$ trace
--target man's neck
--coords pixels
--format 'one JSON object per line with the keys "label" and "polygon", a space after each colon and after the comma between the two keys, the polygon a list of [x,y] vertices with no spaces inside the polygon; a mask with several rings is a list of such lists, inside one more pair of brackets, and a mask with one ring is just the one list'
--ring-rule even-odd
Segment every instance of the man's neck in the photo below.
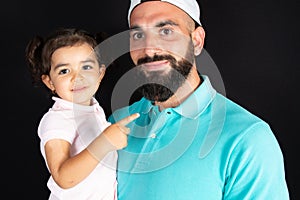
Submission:
{"label": "man's neck", "polygon": [[155,102],[155,105],[159,106],[159,110],[161,111],[167,108],[173,108],[178,106],[190,96],[198,87],[201,83],[201,79],[199,74],[198,73],[195,68],[193,68],[192,71],[183,85],[179,88],[178,89],[173,96],[170,97],[167,101],[161,102]]}

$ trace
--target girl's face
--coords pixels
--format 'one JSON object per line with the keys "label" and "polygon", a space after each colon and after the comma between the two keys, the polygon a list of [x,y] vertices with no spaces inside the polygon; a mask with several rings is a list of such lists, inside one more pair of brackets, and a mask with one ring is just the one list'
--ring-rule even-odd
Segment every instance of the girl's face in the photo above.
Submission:
{"label": "girl's face", "polygon": [[56,92],[59,97],[63,99],[77,104],[86,105],[90,105],[92,97],[93,97],[97,90],[105,72],[105,67],[100,67],[98,63],[97,58],[91,46],[86,43],[77,45],[64,47],[58,49],[52,54],[51,65],[51,69],[49,75],[45,75],[42,77],[43,81],[47,86],[51,90]]}

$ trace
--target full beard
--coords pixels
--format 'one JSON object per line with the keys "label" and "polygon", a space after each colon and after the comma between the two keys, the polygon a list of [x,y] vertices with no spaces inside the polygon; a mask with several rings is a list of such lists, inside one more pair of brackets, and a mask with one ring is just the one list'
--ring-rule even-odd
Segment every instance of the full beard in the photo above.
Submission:
{"label": "full beard", "polygon": [[163,74],[164,72],[159,71],[147,72],[147,76],[143,70],[137,69],[137,76],[139,81],[145,81],[141,83],[143,84],[138,90],[144,97],[151,101],[163,102],[169,99],[178,89],[178,88],[182,86],[190,73],[193,66],[194,58],[194,53],[193,55],[194,50],[192,42],[190,42],[188,48],[186,58],[182,58],[182,59],[178,61],[171,55],[155,55],[152,57],[147,56],[138,60],[137,64],[139,65],[151,62],[164,60],[168,60],[172,68],[167,74]]}

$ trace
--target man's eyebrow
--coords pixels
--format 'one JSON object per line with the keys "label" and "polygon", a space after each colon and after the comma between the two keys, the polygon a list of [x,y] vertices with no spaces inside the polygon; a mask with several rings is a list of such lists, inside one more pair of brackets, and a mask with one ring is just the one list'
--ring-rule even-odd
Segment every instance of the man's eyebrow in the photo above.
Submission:
{"label": "man's eyebrow", "polygon": [[130,31],[137,30],[141,30],[142,29],[141,26],[135,25],[130,27]]}
{"label": "man's eyebrow", "polygon": [[[167,25],[176,26],[178,26],[178,24],[173,21],[169,20],[165,20],[167,21],[163,21],[158,23],[153,27],[159,27],[157,28],[163,27]],[[142,30],[142,27],[138,25],[134,25],[130,27],[130,31],[135,30]]]}
{"label": "man's eyebrow", "polygon": [[167,25],[176,26],[178,26],[178,24],[173,21],[169,20],[165,20],[167,21],[163,21],[154,26],[157,27],[163,27]]}

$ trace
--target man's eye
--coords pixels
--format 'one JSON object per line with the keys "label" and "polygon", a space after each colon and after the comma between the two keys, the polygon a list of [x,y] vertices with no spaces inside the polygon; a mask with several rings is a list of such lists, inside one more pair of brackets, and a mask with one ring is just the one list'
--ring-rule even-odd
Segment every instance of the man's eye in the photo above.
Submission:
{"label": "man's eye", "polygon": [[132,34],[132,38],[135,40],[138,40],[144,38],[144,33],[140,32],[137,32]]}
{"label": "man's eye", "polygon": [[170,29],[164,28],[165,29],[161,29],[160,32],[161,35],[169,35],[173,33],[174,32]]}
{"label": "man's eye", "polygon": [[67,69],[63,69],[59,71],[59,74],[66,74],[70,71]]}

